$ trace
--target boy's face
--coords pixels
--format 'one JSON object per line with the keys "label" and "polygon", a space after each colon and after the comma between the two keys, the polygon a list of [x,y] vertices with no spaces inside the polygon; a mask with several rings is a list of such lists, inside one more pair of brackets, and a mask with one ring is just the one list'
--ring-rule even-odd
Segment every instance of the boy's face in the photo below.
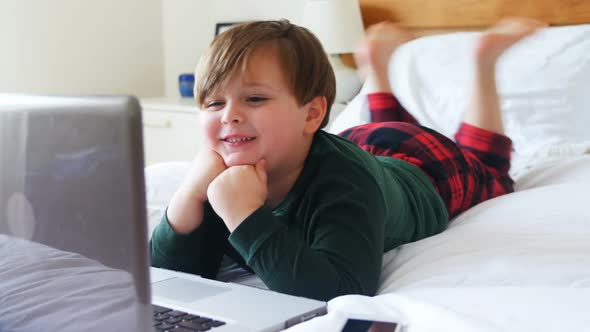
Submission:
{"label": "boy's face", "polygon": [[296,159],[302,156],[301,149],[304,149],[309,133],[306,106],[300,106],[290,90],[282,72],[275,47],[270,45],[258,48],[250,57],[246,72],[237,71],[229,80],[227,84],[205,98],[202,108],[201,116],[206,145],[221,155],[228,167],[239,165],[253,165],[261,159],[266,159],[268,172],[274,169],[288,169],[303,161]]}

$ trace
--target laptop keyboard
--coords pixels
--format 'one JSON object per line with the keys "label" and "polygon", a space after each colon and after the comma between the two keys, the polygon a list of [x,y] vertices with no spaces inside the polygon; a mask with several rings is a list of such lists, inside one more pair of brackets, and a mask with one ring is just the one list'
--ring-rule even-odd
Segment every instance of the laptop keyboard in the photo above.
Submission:
{"label": "laptop keyboard", "polygon": [[154,326],[157,331],[191,332],[196,331],[207,331],[226,324],[224,322],[205,317],[189,314],[185,312],[174,310],[153,304],[153,318]]}

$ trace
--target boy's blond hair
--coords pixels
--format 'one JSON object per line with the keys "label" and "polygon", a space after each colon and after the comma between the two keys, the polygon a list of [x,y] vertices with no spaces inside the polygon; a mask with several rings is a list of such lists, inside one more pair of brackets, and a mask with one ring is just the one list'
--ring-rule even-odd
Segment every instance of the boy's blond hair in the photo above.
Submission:
{"label": "boy's blond hair", "polygon": [[302,27],[292,24],[287,19],[277,21],[258,21],[236,25],[218,36],[214,40],[200,60],[196,71],[197,83],[195,87],[195,96],[199,105],[203,104],[205,98],[234,75],[237,69],[246,70],[249,56],[258,48],[269,43],[277,46],[280,65],[287,83],[300,106],[306,104],[318,96],[324,96],[327,101],[327,112],[320,127],[325,127],[328,122],[330,109],[335,97],[335,76],[328,58],[319,41],[310,31]]}

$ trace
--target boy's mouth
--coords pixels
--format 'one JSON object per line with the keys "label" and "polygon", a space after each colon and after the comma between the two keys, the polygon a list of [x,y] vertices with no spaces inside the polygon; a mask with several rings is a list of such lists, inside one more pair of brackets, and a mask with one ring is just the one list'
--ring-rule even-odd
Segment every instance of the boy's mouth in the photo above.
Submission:
{"label": "boy's mouth", "polygon": [[221,139],[223,140],[221,141],[232,144],[236,144],[248,142],[252,141],[256,139],[256,137],[236,136],[229,136]]}

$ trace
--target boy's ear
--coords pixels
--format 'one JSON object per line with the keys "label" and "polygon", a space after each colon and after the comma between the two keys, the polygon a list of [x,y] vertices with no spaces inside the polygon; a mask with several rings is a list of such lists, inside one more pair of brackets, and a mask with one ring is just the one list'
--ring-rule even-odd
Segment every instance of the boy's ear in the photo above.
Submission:
{"label": "boy's ear", "polygon": [[305,127],[303,132],[306,134],[314,134],[318,130],[322,123],[327,112],[327,102],[325,96],[317,96],[307,104],[305,106],[307,114]]}

